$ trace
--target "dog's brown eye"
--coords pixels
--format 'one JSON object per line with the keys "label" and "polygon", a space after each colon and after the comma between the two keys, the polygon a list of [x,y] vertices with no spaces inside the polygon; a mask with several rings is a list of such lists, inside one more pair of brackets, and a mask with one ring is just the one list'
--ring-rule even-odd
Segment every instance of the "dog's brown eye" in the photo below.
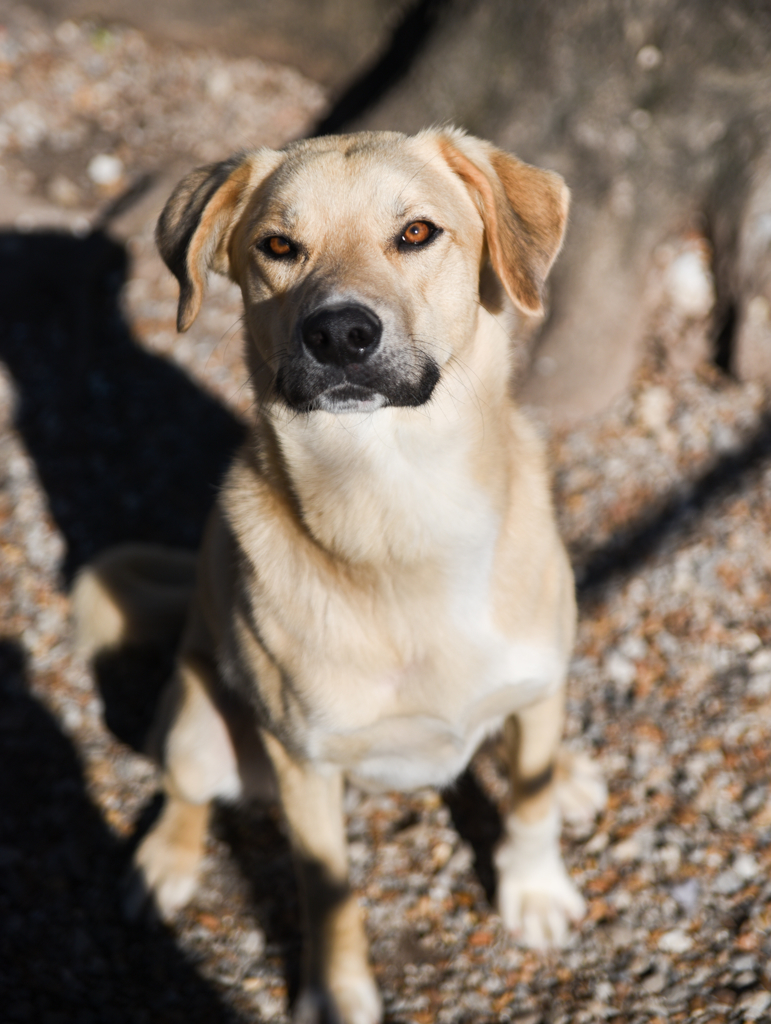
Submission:
{"label": "dog's brown eye", "polygon": [[261,242],[259,247],[267,255],[274,258],[284,258],[294,256],[297,251],[296,246],[288,239],[283,236],[270,236]]}
{"label": "dog's brown eye", "polygon": [[427,221],[417,220],[409,224],[404,230],[399,240],[400,247],[404,249],[423,246],[431,241],[441,230],[431,223]]}
{"label": "dog's brown eye", "polygon": [[405,230],[403,236],[403,240],[408,243],[418,245],[424,243],[429,237],[431,233],[431,227],[426,221],[416,221],[409,225]]}

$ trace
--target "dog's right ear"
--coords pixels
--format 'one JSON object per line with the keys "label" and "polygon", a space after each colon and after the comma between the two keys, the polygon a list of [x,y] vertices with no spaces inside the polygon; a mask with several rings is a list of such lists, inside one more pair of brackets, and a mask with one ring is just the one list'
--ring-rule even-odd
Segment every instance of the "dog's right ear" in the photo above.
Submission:
{"label": "dog's right ear", "polygon": [[526,314],[543,313],[542,294],[545,281],[562,244],[569,204],[569,191],[560,175],[527,164],[483,141],[455,128],[432,133],[437,139],[441,152],[449,167],[464,182],[479,208],[484,224],[491,264],[513,303]]}
{"label": "dog's right ear", "polygon": [[280,154],[266,149],[255,152],[237,155],[224,162],[203,166],[189,173],[176,187],[160,216],[156,230],[156,241],[162,257],[179,282],[180,291],[177,320],[177,329],[182,333],[192,325],[201,307],[208,270],[229,274],[228,243],[238,217],[254,188],[277,163]]}

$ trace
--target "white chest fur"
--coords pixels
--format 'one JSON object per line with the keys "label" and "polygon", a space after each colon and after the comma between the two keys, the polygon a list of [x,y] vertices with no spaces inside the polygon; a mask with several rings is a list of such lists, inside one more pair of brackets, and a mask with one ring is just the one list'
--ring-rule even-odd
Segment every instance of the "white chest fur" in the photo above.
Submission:
{"label": "white chest fur", "polygon": [[[280,426],[278,433],[308,530],[338,567],[365,566],[360,572],[308,573],[288,608],[285,599],[262,592],[254,606],[271,608],[274,621],[288,617],[274,635],[294,635],[302,643],[302,655],[289,668],[305,711],[301,740],[310,758],[335,764],[369,785],[402,788],[447,783],[461,771],[482,739],[501,725],[506,716],[548,695],[563,682],[567,655],[553,628],[535,628],[527,614],[502,626],[492,581],[510,523],[505,488],[480,481],[479,463],[489,456],[491,425],[484,422],[484,409],[458,411],[438,405],[429,417],[424,410],[380,410],[372,416],[314,414],[312,428],[296,418]],[[501,460],[507,458],[503,436],[498,438]],[[532,529],[533,515],[527,515],[524,527]],[[268,640],[269,624],[260,625]]]}
{"label": "white chest fur", "polygon": [[[368,542],[369,551],[385,544],[388,582],[376,589],[368,615],[372,648],[353,651],[344,643],[334,651],[320,649],[313,689],[318,696],[307,739],[309,753],[315,758],[335,763],[367,786],[404,789],[448,783],[461,772],[483,738],[501,727],[506,716],[548,695],[563,682],[566,658],[550,639],[529,636],[524,621],[521,636],[506,635],[497,624],[492,598],[492,575],[501,540],[502,516],[494,511],[486,493],[463,471],[465,451],[456,447],[445,460],[425,458],[418,472],[410,458],[393,457],[363,484],[360,475],[357,502],[365,489],[378,529]],[[349,609],[352,618],[362,618],[355,596]],[[341,523],[356,516],[351,502]]]}
{"label": "white chest fur", "polygon": [[349,776],[366,788],[381,789],[411,789],[426,785],[441,786],[449,784],[462,772],[482,740],[500,730],[507,716],[544,697],[555,690],[561,677],[557,674],[551,679],[526,679],[500,686],[472,705],[465,721],[450,721],[437,715],[384,716],[370,725],[344,732],[312,731],[309,744],[311,757],[342,767]]}

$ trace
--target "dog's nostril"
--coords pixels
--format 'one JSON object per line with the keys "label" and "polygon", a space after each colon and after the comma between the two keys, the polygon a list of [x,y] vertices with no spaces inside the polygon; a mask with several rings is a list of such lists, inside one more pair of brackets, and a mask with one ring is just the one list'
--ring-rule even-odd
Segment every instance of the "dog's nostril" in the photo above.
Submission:
{"label": "dog's nostril", "polygon": [[330,344],[330,339],[326,332],[320,331],[315,331],[310,335],[305,337],[306,344],[312,348],[320,348]]}
{"label": "dog's nostril", "polygon": [[307,317],[302,323],[301,333],[304,344],[318,362],[344,365],[365,360],[379,344],[382,333],[382,325],[378,317],[365,306],[350,306],[321,309]]}

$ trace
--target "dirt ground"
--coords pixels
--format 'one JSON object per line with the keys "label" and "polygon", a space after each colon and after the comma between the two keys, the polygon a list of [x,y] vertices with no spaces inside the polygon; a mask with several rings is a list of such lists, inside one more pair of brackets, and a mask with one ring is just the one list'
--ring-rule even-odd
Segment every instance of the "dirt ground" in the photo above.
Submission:
{"label": "dirt ground", "polygon": [[[299,941],[296,890],[276,808],[223,808],[217,817],[200,892],[169,929],[126,923],[121,912],[122,882],[133,846],[157,809],[155,767],[139,752],[169,655],[139,652],[90,667],[72,649],[66,593],[76,570],[104,546],[125,539],[146,539],[192,547],[251,404],[240,356],[239,297],[227,282],[215,281],[202,317],[182,339],[174,333],[176,286],[155,253],[151,230],[161,202],[182,169],[252,143],[279,144],[302,133],[325,106],[323,90],[287,68],[151,42],[136,31],[70,22],[53,24],[21,8],[4,7],[0,46],[0,688],[0,1019],[39,1024],[285,1021],[297,983]],[[710,277],[702,241],[686,237],[661,253],[661,277],[653,283],[647,359],[630,393],[606,413],[567,432],[550,431],[557,508],[578,574],[581,622],[569,689],[568,745],[598,758],[609,782],[609,806],[590,829],[565,828],[564,851],[570,871],[589,899],[589,916],[559,954],[524,951],[505,933],[493,908],[491,859],[504,787],[495,749],[484,750],[452,792],[378,796],[347,793],[352,878],[363,905],[388,1022],[563,1024],[771,1020],[771,602],[771,408],[762,387],[734,382],[703,359],[695,371],[683,371],[677,352],[706,352]],[[134,188],[134,203],[114,201]]]}

